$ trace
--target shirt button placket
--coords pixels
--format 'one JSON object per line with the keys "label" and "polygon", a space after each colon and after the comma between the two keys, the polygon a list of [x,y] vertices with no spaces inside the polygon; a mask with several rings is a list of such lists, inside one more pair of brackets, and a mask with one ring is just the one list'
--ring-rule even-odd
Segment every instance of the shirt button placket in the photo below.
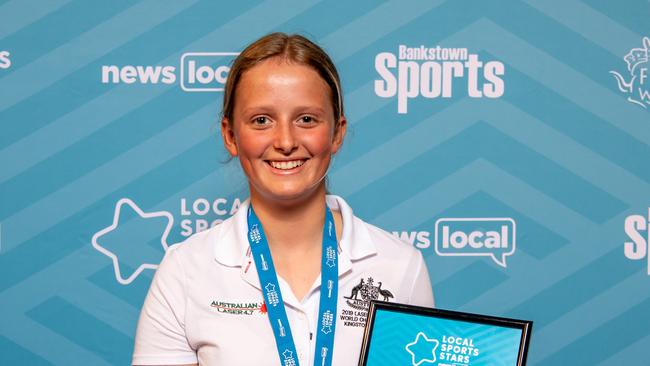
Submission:
{"label": "shirt button placket", "polygon": [[304,311],[301,311],[299,317],[301,325],[301,331],[302,335],[300,338],[301,350],[299,351],[300,363],[302,365],[308,365],[310,356],[309,354],[311,347],[311,343],[309,339],[310,331],[310,327],[307,315]]}

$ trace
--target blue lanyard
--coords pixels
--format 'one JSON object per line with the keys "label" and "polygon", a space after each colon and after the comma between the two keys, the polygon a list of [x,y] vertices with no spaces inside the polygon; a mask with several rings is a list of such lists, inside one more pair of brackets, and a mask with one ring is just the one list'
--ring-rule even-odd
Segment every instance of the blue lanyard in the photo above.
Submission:
{"label": "blue lanyard", "polygon": [[[261,224],[251,205],[248,211],[248,239],[254,259],[267,309],[270,323],[273,330],[279,357],[282,366],[298,366],[299,363],[277,276],[273,263],[268,243]],[[315,365],[322,366],[329,366],[332,362],[332,357],[337,309],[338,277],[338,257],[336,235],[334,221],[330,210],[326,207],[326,218],[323,230],[321,267],[321,290],[319,306],[319,318],[317,330],[315,354]]]}

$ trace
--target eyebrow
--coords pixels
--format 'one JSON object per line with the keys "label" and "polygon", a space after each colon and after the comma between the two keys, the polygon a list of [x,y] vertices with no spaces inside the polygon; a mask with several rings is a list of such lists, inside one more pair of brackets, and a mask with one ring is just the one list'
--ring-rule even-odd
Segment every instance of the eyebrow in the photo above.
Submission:
{"label": "eyebrow", "polygon": [[272,111],[273,109],[272,107],[262,106],[257,106],[253,107],[246,108],[241,112],[245,115],[261,113],[264,113]]}
{"label": "eyebrow", "polygon": [[[276,108],[273,106],[260,105],[262,106],[257,106],[246,108],[241,112],[246,115],[252,114],[263,113],[271,113],[276,111]],[[291,111],[294,113],[301,113],[310,112],[318,114],[325,114],[325,110],[320,107],[314,106],[298,106]]]}
{"label": "eyebrow", "polygon": [[314,112],[317,114],[325,114],[325,110],[322,109],[322,108],[314,106],[302,106],[297,108],[294,110],[300,113],[305,112]]}

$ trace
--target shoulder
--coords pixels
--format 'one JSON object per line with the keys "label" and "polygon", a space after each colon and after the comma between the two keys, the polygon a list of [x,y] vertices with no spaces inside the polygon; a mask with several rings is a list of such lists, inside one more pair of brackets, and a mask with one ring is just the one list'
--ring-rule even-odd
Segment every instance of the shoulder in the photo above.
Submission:
{"label": "shoulder", "polygon": [[246,236],[247,229],[246,224],[247,201],[240,206],[238,211],[232,216],[222,222],[208,229],[190,236],[186,240],[169,248],[167,256],[175,258],[185,266],[189,267],[191,271],[199,271],[206,268],[202,266],[213,266],[215,260],[219,263],[228,266],[235,266],[241,263],[242,253],[246,250],[248,243]]}
{"label": "shoulder", "polygon": [[171,245],[167,250],[158,271],[162,271],[183,272],[188,275],[196,271],[200,271],[206,266],[208,266],[214,262],[214,255],[217,244],[225,242],[222,238],[223,229],[223,223],[192,235],[181,242]]}
{"label": "shoulder", "polygon": [[210,251],[213,251],[213,245],[219,238],[221,230],[220,224],[203,231],[196,233],[188,237],[184,240],[169,247],[166,255],[181,258],[190,258],[197,255],[203,255]]}
{"label": "shoulder", "polygon": [[340,210],[343,220],[343,226],[342,241],[349,252],[352,259],[359,259],[367,257],[371,254],[377,254],[378,257],[382,257],[396,259],[410,259],[421,256],[420,251],[387,231],[365,221],[354,214],[352,209],[342,197],[331,195],[327,195],[328,206]]}
{"label": "shoulder", "polygon": [[[402,303],[433,307],[434,301],[427,266],[421,251],[410,244],[400,239],[391,233],[372,224],[366,222],[354,216],[354,230],[364,234],[356,234],[357,238],[365,238],[367,243],[366,253],[373,255],[360,256],[352,263],[357,269],[358,275],[370,282],[372,280],[390,290],[394,296],[393,300]],[[386,296],[383,300],[388,301]]]}
{"label": "shoulder", "polygon": [[355,217],[355,224],[363,227],[367,231],[371,241],[375,245],[378,255],[383,256],[390,256],[394,258],[402,258],[409,259],[421,256],[421,252],[410,244],[402,240],[395,235],[383,229],[372,224],[368,223],[357,217]]}

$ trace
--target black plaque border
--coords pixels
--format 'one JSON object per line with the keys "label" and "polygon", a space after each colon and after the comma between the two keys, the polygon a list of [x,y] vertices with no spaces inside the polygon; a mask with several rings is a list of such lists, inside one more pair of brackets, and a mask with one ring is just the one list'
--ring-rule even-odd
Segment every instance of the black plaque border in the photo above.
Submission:
{"label": "black plaque border", "polygon": [[370,303],[367,320],[365,327],[363,341],[358,366],[366,366],[375,317],[377,310],[385,310],[409,314],[413,314],[446,319],[482,324],[519,329],[522,333],[519,345],[519,351],[518,360],[516,366],[525,366],[530,341],[533,321],[491,316],[431,308],[373,300]]}

